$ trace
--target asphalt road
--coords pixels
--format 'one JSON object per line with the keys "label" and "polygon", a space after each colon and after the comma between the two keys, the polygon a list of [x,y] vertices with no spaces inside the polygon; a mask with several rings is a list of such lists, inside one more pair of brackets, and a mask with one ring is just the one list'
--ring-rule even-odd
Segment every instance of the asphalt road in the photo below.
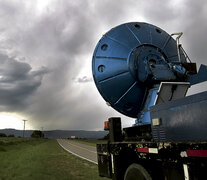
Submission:
{"label": "asphalt road", "polygon": [[63,139],[57,139],[57,141],[61,147],[65,149],[67,151],[81,158],[91,162],[97,164],[97,158],[96,147],[90,146],[83,144],[78,143],[71,140]]}

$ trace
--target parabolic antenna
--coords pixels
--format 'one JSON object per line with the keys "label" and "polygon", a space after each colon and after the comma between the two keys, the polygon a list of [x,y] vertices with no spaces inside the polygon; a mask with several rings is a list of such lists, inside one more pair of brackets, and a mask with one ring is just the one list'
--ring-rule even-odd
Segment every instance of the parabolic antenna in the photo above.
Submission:
{"label": "parabolic antenna", "polygon": [[168,71],[167,69],[171,62],[175,63],[185,61],[185,57],[182,51],[180,53],[180,59],[178,59],[178,54],[176,42],[170,35],[163,30],[153,25],[139,22],[133,22],[120,25],[112,29],[105,34],[103,36],[98,43],[93,54],[92,67],[94,81],[100,93],[107,103],[108,103],[115,109],[125,115],[131,117],[136,118],[144,103],[145,102],[148,90],[159,80],[166,81],[176,79],[172,71]]}

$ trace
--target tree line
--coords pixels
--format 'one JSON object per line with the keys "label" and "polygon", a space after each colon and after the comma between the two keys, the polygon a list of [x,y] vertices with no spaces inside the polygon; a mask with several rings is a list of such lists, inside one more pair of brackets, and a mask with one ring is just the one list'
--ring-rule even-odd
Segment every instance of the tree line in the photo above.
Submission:
{"label": "tree line", "polygon": [[[44,133],[42,131],[38,130],[34,130],[32,134],[31,135],[32,138],[44,138]],[[15,135],[13,134],[9,134],[8,136],[4,133],[0,133],[0,137],[15,137]],[[20,137],[19,135],[18,137]]]}

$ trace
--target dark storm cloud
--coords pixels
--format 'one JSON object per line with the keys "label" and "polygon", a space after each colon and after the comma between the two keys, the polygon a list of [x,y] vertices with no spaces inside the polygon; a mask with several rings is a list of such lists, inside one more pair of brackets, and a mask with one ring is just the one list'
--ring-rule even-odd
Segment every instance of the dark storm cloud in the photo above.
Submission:
{"label": "dark storm cloud", "polygon": [[[34,128],[44,126],[44,129],[100,129],[104,120],[111,116],[120,116],[111,108],[106,106],[104,101],[96,89],[94,83],[84,83],[92,80],[92,73],[81,74],[83,69],[91,70],[91,58],[96,44],[103,34],[111,28],[125,22],[145,20],[150,23],[159,26],[170,33],[178,31],[183,31],[184,35],[181,40],[185,49],[191,58],[202,63],[206,63],[207,52],[205,49],[207,42],[204,37],[207,31],[206,14],[206,1],[183,1],[179,2],[159,0],[157,1],[126,1],[122,0],[118,1],[111,1],[107,0],[99,1],[80,0],[74,1],[61,0],[57,1],[51,1],[43,11],[39,12],[35,9],[36,5],[35,2],[23,1],[0,1],[0,50],[6,54],[13,55],[19,59],[19,61],[13,60],[13,69],[8,66],[0,66],[3,71],[2,79],[13,82],[9,84],[14,90],[8,92],[7,99],[3,97],[3,91],[0,95],[1,107],[6,111],[12,111],[23,114],[29,119]],[[47,69],[31,70],[42,66],[47,67],[50,73],[43,77]],[[18,107],[27,102],[27,107],[20,111]]]}
{"label": "dark storm cloud", "polygon": [[0,70],[0,110],[3,111],[7,110],[8,111],[16,110],[20,110],[25,107],[27,98],[33,94],[41,84],[42,78],[45,73],[47,73],[47,69],[43,67],[39,70],[33,71],[30,65],[26,63],[20,62],[12,58],[10,58],[5,55],[0,54],[0,65],[1,63]]}
{"label": "dark storm cloud", "polygon": [[[66,128],[93,129],[99,127],[98,122],[93,122],[96,117],[102,118],[104,112],[102,112],[102,105],[96,105],[97,103],[92,92],[97,89],[90,90],[92,86],[86,87],[77,84],[92,81],[90,74],[86,76],[78,76],[79,73],[86,64],[91,64],[91,60],[92,52],[97,42],[96,36],[99,29],[105,24],[104,21],[109,22],[111,18],[101,19],[101,17],[95,16],[102,7],[98,7],[98,9],[93,9],[93,5],[87,1],[78,1],[74,3],[69,3],[66,1],[61,1],[61,3],[57,2],[52,5],[55,7],[49,7],[47,13],[36,19],[34,24],[24,31],[25,34],[20,38],[19,51],[31,57],[40,63],[40,62],[51,70],[50,74],[45,78],[37,96],[33,97],[32,101],[33,105],[26,109],[26,113],[29,115],[29,119],[35,119],[34,125],[45,124],[44,126],[50,128]],[[105,32],[99,31],[99,37]],[[93,101],[93,106],[89,106],[90,101]],[[118,15],[114,20],[122,18]],[[95,105],[97,111],[92,112]],[[123,8],[118,6],[114,10]],[[89,56],[89,59],[81,56]],[[78,77],[74,81],[72,77]],[[82,93],[85,91],[89,92],[86,94]],[[82,10],[86,8],[86,12]],[[96,18],[100,18],[97,22]],[[44,62],[40,60],[44,58]]]}

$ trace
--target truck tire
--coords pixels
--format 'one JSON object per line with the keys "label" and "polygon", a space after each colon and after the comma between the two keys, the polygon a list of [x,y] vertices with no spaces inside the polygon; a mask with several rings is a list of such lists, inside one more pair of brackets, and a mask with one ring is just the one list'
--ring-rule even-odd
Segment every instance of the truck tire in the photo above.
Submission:
{"label": "truck tire", "polygon": [[138,164],[134,163],[130,165],[127,169],[124,176],[124,180],[152,180],[151,176],[150,175],[144,167]]}

